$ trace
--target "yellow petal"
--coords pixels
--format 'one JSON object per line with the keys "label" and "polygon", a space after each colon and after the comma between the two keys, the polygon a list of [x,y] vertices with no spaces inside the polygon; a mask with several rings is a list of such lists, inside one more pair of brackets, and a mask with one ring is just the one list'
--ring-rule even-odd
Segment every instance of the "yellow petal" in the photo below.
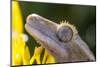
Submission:
{"label": "yellow petal", "polygon": [[43,47],[41,46],[39,47],[35,47],[34,54],[31,59],[30,62],[31,65],[36,59],[36,61],[37,64],[41,64],[40,57],[43,50]]}
{"label": "yellow petal", "polygon": [[17,37],[16,35],[15,37],[13,32],[12,36],[13,34],[12,39],[12,65],[25,65],[29,64],[30,58],[30,53],[28,47],[25,43],[22,37],[20,35],[22,34],[17,34],[16,32]]}
{"label": "yellow petal", "polygon": [[12,31],[17,31],[18,33],[22,33],[23,32],[23,28],[22,21],[23,23],[22,18],[20,8],[18,2],[19,1],[12,1]]}
{"label": "yellow petal", "polygon": [[32,65],[35,60],[34,54],[30,60],[30,65],[31,63]]}
{"label": "yellow petal", "polygon": [[23,62],[23,66],[24,65],[30,64],[30,54],[28,46],[26,46],[24,50]]}
{"label": "yellow petal", "polygon": [[46,64],[51,63],[55,63],[55,60],[53,56],[49,54],[48,54],[47,58],[48,56],[46,63]]}
{"label": "yellow petal", "polygon": [[[18,65],[22,64],[22,58],[21,54],[23,51],[22,47],[23,47],[19,37],[17,35],[17,38],[12,36],[12,65]],[[20,47],[18,46],[21,45]]]}
{"label": "yellow petal", "polygon": [[13,52],[12,59],[12,65],[18,65],[22,64],[22,59],[20,54],[16,52],[14,54]]}

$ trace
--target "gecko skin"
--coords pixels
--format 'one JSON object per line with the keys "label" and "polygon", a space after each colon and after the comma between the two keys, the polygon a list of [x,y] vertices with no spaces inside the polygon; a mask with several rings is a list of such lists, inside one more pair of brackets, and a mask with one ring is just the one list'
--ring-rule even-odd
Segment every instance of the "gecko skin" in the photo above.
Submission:
{"label": "gecko skin", "polygon": [[64,42],[60,41],[58,37],[57,36],[57,31],[60,25],[61,24],[58,24],[43,17],[36,14],[32,14],[28,16],[26,20],[25,28],[28,33],[40,43],[42,47],[43,47],[53,56],[54,56],[56,63],[69,62],[84,61],[95,61],[94,55],[93,54],[90,50],[86,43],[82,40],[77,31],[75,27],[72,27],[74,26],[70,24],[66,24],[72,29],[73,33],[73,35],[71,39],[72,40],[67,41],[69,42]]}

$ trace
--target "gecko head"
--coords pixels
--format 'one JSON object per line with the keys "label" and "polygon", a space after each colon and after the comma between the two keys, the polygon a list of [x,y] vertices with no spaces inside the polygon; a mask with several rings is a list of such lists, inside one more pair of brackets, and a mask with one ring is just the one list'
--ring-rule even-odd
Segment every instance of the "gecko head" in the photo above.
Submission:
{"label": "gecko head", "polygon": [[66,43],[72,40],[77,33],[76,28],[72,25],[67,22],[63,21],[65,22],[61,22],[61,24],[58,24],[43,17],[36,14],[32,14],[28,16],[26,20],[25,28],[28,33],[35,39],[39,41],[38,42],[42,43],[42,45],[44,48],[51,49],[51,48],[58,51],[61,46],[61,50],[62,48],[63,50],[62,45],[63,47],[62,42],[64,42]]}
{"label": "gecko head", "polygon": [[[64,21],[60,22],[60,24],[56,24],[56,23],[45,18],[36,14],[31,14],[27,17],[26,22],[28,23],[25,24],[25,28],[29,34],[30,34],[34,37],[33,33],[34,35],[36,33],[38,35],[36,31],[38,31],[38,33],[40,33],[47,37],[52,38],[53,38],[53,40],[57,39],[62,42],[67,42],[72,40],[77,33],[77,31],[74,25],[73,25],[68,22]],[[39,39],[41,39],[40,37]]]}
{"label": "gecko head", "polygon": [[63,43],[61,42],[65,42],[67,44],[68,41],[72,40],[74,35],[77,33],[76,30],[74,31],[75,28],[71,25],[68,23],[64,23],[58,24],[43,17],[36,14],[32,14],[28,16],[26,21],[25,28],[28,33],[35,39],[46,49],[54,56],[57,57],[58,54],[60,57],[64,57],[64,56],[68,57],[68,53],[67,53],[65,48],[64,47]]}

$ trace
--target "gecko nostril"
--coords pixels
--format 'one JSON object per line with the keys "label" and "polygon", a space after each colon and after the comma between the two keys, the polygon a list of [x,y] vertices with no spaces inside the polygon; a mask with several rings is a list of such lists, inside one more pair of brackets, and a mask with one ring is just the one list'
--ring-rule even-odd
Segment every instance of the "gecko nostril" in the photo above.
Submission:
{"label": "gecko nostril", "polygon": [[68,27],[66,23],[59,25],[58,30],[57,28],[57,33],[56,34],[59,40],[63,42],[67,42],[71,40],[73,36],[73,32],[71,28],[69,26]]}

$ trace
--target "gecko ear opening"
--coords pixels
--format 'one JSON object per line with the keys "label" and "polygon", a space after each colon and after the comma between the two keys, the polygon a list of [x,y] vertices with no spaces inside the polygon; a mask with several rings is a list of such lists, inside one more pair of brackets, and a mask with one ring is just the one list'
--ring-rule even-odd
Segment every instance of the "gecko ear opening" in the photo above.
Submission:
{"label": "gecko ear opening", "polygon": [[66,23],[62,24],[61,24],[58,26],[56,34],[58,38],[61,42],[67,42],[71,40],[73,36],[73,30],[67,25],[66,24]]}

